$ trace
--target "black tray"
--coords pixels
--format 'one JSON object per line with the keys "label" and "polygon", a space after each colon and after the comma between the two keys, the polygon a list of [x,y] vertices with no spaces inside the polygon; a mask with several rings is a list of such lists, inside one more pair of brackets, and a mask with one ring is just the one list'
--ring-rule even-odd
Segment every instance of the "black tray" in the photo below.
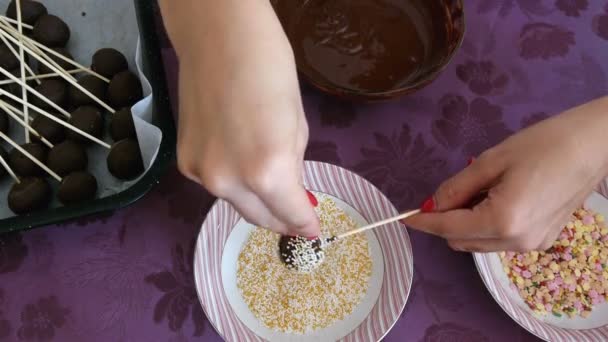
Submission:
{"label": "black tray", "polygon": [[171,164],[174,158],[176,134],[174,121],[170,103],[161,52],[161,44],[156,25],[157,2],[148,0],[134,0],[136,12],[140,33],[144,71],[153,88],[154,112],[152,123],[162,130],[163,135],[158,154],[150,168],[142,178],[126,190],[114,195],[78,204],[50,209],[26,215],[12,217],[0,220],[0,233],[29,229],[60,222],[80,217],[114,210],[131,204],[144,196],[152,187],[158,183],[159,179]]}

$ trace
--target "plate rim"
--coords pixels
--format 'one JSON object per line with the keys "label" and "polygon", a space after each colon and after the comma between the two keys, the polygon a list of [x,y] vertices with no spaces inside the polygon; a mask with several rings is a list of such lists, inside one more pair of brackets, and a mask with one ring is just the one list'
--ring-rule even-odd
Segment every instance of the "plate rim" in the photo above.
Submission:
{"label": "plate rim", "polygon": [[[403,235],[404,241],[404,257],[405,255],[404,265],[409,272],[409,279],[406,280],[406,288],[404,289],[403,302],[397,309],[394,317],[383,332],[382,332],[377,341],[381,341],[394,327],[401,317],[410,298],[415,275],[413,246],[409,232],[406,226],[399,222],[397,222],[401,229],[397,230]],[[196,238],[195,247],[195,252],[193,256],[193,274],[198,302],[202,309],[207,319],[217,334],[224,340],[226,340],[225,334],[221,333],[218,328],[216,322],[209,318],[209,313],[204,303],[199,289],[206,285],[199,283],[199,279],[196,275],[202,267],[198,261],[199,247],[204,227],[210,213],[221,205],[227,205],[229,209],[235,210],[228,202],[221,199],[216,199],[207,213]],[[398,212],[394,204],[388,199],[384,193],[371,182],[357,173],[337,165],[315,161],[305,161],[304,172],[304,179],[307,175],[307,170],[311,169],[315,169],[320,172],[327,172],[326,168],[340,172],[348,176],[355,177],[354,180],[358,179],[362,181],[379,196],[379,198],[389,204],[389,211]],[[366,220],[369,220],[369,213],[365,214],[360,212],[358,208],[353,204],[340,196],[328,193],[317,189],[311,188],[309,190],[330,195],[343,201],[359,212]],[[387,268],[387,261],[384,249],[381,249],[384,262],[384,273],[386,276]],[[360,326],[365,323],[365,320],[340,340],[344,341]],[[373,309],[377,304],[380,299],[381,294],[376,300]],[[388,286],[387,282],[383,280],[382,287]],[[255,337],[260,340],[265,341],[254,333]],[[375,231],[376,238],[380,241]],[[239,219],[243,217],[237,214]]]}

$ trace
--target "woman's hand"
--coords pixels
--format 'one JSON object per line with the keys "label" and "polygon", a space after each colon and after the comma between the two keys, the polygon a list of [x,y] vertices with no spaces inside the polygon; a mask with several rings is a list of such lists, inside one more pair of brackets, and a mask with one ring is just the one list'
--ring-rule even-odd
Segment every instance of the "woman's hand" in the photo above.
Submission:
{"label": "woman's hand", "polygon": [[[461,172],[441,185],[433,197],[424,206],[431,212],[418,215],[406,220],[407,225],[446,238],[452,248],[462,251],[490,252],[495,251],[524,251],[549,248],[556,239],[576,208],[580,206],[593,189],[608,173],[608,98],[603,98],[576,108],[524,130],[485,152]],[[487,198],[471,209],[465,209],[471,200],[483,190],[489,190]]]}
{"label": "woman's hand", "polygon": [[178,165],[183,174],[206,187],[213,194],[230,202],[248,221],[284,234],[314,236],[319,234],[319,223],[301,182],[304,153],[308,138],[308,128],[301,101],[293,53],[269,2],[255,0],[191,1],[173,1],[165,0],[162,7],[165,21],[180,61],[180,107],[178,149]]}

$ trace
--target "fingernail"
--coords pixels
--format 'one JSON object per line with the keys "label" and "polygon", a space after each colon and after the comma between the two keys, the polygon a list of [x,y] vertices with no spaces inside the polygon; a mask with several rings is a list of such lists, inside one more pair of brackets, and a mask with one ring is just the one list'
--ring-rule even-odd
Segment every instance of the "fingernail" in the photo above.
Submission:
{"label": "fingernail", "polygon": [[423,203],[421,207],[421,211],[426,213],[431,212],[435,209],[435,203],[433,197],[431,197],[426,200]]}
{"label": "fingernail", "polygon": [[470,157],[467,162],[467,166],[469,166],[473,163],[475,159],[474,157]]}
{"label": "fingernail", "polygon": [[318,201],[314,195],[314,194],[307,190],[306,191],[310,202],[313,207],[317,207],[318,203]]}

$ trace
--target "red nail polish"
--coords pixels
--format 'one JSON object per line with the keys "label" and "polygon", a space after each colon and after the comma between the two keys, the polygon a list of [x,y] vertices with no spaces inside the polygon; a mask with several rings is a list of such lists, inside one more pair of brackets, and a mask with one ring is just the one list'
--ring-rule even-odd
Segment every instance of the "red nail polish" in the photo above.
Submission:
{"label": "red nail polish", "polygon": [[426,200],[423,203],[421,207],[421,211],[426,213],[431,212],[435,209],[435,203],[433,197],[431,197]]}
{"label": "red nail polish", "polygon": [[473,163],[475,159],[474,157],[470,157],[467,162],[467,166],[469,166]]}
{"label": "red nail polish", "polygon": [[310,203],[314,206],[312,207],[317,207],[318,203],[318,201],[314,195],[314,194],[307,190],[307,192],[306,190]]}

